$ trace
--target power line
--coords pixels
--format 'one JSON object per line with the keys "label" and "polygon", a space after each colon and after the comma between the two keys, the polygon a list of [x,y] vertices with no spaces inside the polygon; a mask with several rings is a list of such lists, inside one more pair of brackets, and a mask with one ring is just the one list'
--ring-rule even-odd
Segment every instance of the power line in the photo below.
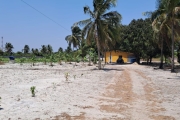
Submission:
{"label": "power line", "polygon": [[61,27],[68,31],[70,31],[64,27],[60,24],[49,17],[40,11],[38,10],[37,9],[26,2],[22,0],[21,1],[36,11],[42,15],[47,18]]}

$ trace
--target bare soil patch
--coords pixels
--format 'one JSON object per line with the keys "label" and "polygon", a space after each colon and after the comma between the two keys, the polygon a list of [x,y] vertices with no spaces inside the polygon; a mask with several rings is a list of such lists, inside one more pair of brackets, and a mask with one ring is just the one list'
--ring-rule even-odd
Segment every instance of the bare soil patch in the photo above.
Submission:
{"label": "bare soil patch", "polygon": [[[159,70],[155,70],[151,67],[133,64],[127,65],[106,65],[104,70],[97,70],[95,66],[90,66],[80,63],[74,68],[73,64],[67,64],[59,65],[55,64],[52,68],[48,65],[44,65],[32,66],[28,64],[21,65],[17,64],[6,64],[0,66],[0,96],[2,99],[0,103],[1,107],[0,112],[0,119],[4,120],[9,119],[31,119],[38,120],[42,119],[51,120],[90,120],[94,119],[99,120],[169,120],[178,120],[180,115],[180,74],[170,73],[170,71]],[[31,97],[30,86],[36,86],[36,97]],[[66,82],[65,73],[69,73],[68,81]]]}

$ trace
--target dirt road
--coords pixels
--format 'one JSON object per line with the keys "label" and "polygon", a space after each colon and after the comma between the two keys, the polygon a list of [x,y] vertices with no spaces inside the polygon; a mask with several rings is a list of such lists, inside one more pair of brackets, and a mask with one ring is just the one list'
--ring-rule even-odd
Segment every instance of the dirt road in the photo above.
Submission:
{"label": "dirt road", "polygon": [[[153,70],[153,68],[144,67],[136,65],[132,66],[121,66],[123,69],[122,73],[117,70],[113,76],[111,83],[107,86],[106,90],[103,95],[105,99],[100,99],[100,109],[107,112],[112,113],[116,113],[116,115],[115,115],[110,118],[105,118],[103,119],[128,120],[176,120],[180,119],[180,98],[179,94],[180,90],[180,81],[179,77],[174,74],[169,74],[169,71],[159,71]],[[172,82],[176,82],[171,84],[167,83],[168,78],[164,79],[166,77],[171,77]],[[118,69],[120,67],[118,66],[112,66]],[[167,91],[171,92],[172,93],[167,93]],[[165,87],[166,91],[163,91]],[[122,116],[118,116],[119,113]],[[159,76],[164,76],[165,77],[161,77]]]}
{"label": "dirt road", "polygon": [[[7,64],[0,67],[0,97],[2,98],[0,102],[0,120],[12,119],[42,120],[180,120],[180,73],[176,74],[166,70],[159,70],[149,66],[143,66],[135,64],[127,65],[106,65],[103,70],[99,70],[94,66],[87,66],[80,63],[74,69],[73,65],[64,63],[62,66],[56,65],[52,67],[40,64],[33,67],[28,64],[23,65],[15,64]],[[30,86],[36,86],[37,91],[36,93],[36,97],[31,97]],[[69,72],[68,80],[65,79],[65,74]]]}

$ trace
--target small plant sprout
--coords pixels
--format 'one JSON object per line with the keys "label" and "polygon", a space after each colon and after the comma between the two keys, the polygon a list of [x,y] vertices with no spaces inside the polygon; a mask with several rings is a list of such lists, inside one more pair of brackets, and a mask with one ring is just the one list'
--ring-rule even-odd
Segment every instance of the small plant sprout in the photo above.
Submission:
{"label": "small plant sprout", "polygon": [[32,97],[35,97],[35,91],[36,87],[34,86],[33,85],[30,89],[32,94]]}
{"label": "small plant sprout", "polygon": [[69,73],[67,73],[69,72],[65,73],[65,78],[67,82],[69,78]]}
{"label": "small plant sprout", "polygon": [[53,89],[56,90],[56,86],[57,84],[53,82],[52,85],[53,83]]}
{"label": "small plant sprout", "polygon": [[35,66],[36,58],[34,54],[31,59],[32,62],[32,66]]}
{"label": "small plant sprout", "polygon": [[73,75],[75,81],[76,78],[76,75]]}

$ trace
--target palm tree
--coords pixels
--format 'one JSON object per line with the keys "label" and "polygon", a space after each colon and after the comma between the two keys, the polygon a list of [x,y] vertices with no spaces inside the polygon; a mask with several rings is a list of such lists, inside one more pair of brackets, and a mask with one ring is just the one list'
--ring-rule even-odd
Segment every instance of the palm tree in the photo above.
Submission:
{"label": "palm tree", "polygon": [[49,43],[47,46],[47,53],[51,55],[53,51],[53,49],[51,45]]}
{"label": "palm tree", "polygon": [[28,45],[25,45],[23,50],[25,54],[29,53],[30,49]]}
{"label": "palm tree", "polygon": [[117,31],[115,31],[120,22],[121,18],[121,16],[117,11],[107,12],[111,7],[115,7],[117,2],[117,0],[93,0],[93,7],[94,9],[95,10],[91,11],[89,6],[85,6],[84,9],[84,13],[90,15],[90,18],[85,20],[80,21],[74,24],[74,26],[79,25],[84,26],[83,30],[82,31],[82,37],[86,36],[86,40],[89,44],[93,42],[91,41],[95,41],[98,51],[98,56],[99,62],[98,69],[101,69],[101,65],[100,52],[103,52],[108,46],[109,48],[108,43],[113,43],[113,40],[116,40],[115,35]]}
{"label": "palm tree", "polygon": [[58,50],[58,52],[63,52],[63,48],[61,46]]}
{"label": "palm tree", "polygon": [[159,67],[161,69],[163,69],[163,54],[164,56],[163,51],[164,51],[163,48],[165,40],[166,39],[168,30],[166,20],[165,22],[166,18],[166,14],[162,13],[160,13],[162,12],[158,10],[153,13],[155,16],[155,14],[158,15],[154,20],[153,16],[154,18],[153,14],[151,17],[153,20],[152,27],[154,31],[154,35],[159,37],[155,38],[157,39],[157,44],[160,46],[161,50],[161,61]]}
{"label": "palm tree", "polygon": [[6,52],[10,54],[11,53],[13,48],[14,48],[12,44],[10,43],[6,43],[5,46]]}
{"label": "palm tree", "polygon": [[160,3],[161,4],[165,7],[164,8],[163,10],[167,17],[165,20],[166,21],[168,21],[170,25],[170,28],[168,29],[171,29],[171,36],[172,44],[171,42],[172,48],[172,61],[171,72],[175,72],[174,67],[174,49],[175,33],[175,28],[174,30],[175,24],[176,26],[178,21],[179,23],[179,19],[177,19],[177,14],[179,13],[180,9],[180,1],[178,0],[161,0]]}
{"label": "palm tree", "polygon": [[72,35],[69,35],[65,37],[65,39],[68,43],[70,47],[72,43],[73,46],[73,51],[75,47],[76,48],[80,46],[81,36],[81,29],[77,26],[73,26],[71,27]]}
{"label": "palm tree", "polygon": [[43,48],[41,48],[41,52],[43,55],[47,54],[47,47],[44,45],[40,46]]}
{"label": "palm tree", "polygon": [[[180,11],[180,1],[178,0],[157,0],[158,7],[156,11],[150,15],[153,20],[153,26],[155,29],[153,30],[158,30],[159,32],[162,36],[166,36],[166,40],[169,34],[170,35],[171,35],[172,54],[172,59],[171,63],[172,67],[171,68],[171,72],[175,72],[174,69],[174,49],[175,33],[175,27],[178,27],[179,18],[178,20],[177,17]],[[163,46],[164,40],[162,40],[161,47],[161,51],[163,50]],[[162,55],[161,57],[161,61],[162,63]],[[161,62],[160,68],[161,68],[162,64]],[[164,39],[164,37],[160,37],[163,39]],[[167,42],[169,42],[168,40]],[[177,33],[176,34],[177,36]]]}

